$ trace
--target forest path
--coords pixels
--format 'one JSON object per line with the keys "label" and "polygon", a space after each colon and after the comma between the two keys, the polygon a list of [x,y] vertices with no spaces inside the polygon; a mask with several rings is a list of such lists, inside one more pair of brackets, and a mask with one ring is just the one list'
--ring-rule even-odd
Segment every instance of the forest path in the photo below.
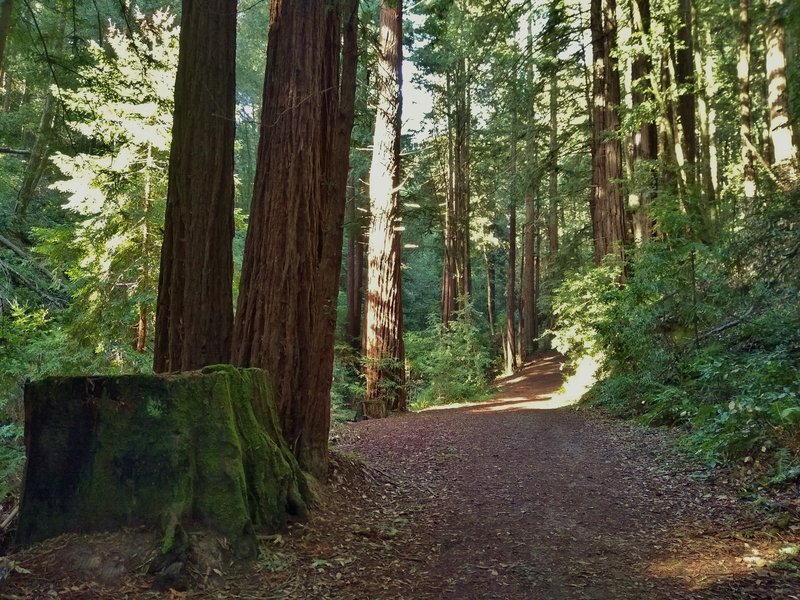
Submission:
{"label": "forest path", "polygon": [[696,471],[677,456],[669,433],[605,420],[593,412],[561,407],[554,397],[562,382],[559,356],[549,353],[505,380],[493,401],[475,405],[430,410],[414,415],[351,425],[347,449],[365,457],[367,463],[401,484],[394,490],[396,503],[413,507],[406,555],[419,563],[398,562],[398,578],[408,579],[406,591],[387,591],[386,597],[461,599],[559,599],[800,598],[800,581],[769,571],[779,546],[789,543],[784,536],[752,532],[754,520],[724,481],[714,482],[704,470]]}
{"label": "forest path", "polygon": [[[95,600],[177,600],[623,600],[744,599],[800,600],[800,575],[780,567],[782,547],[800,549],[800,524],[789,522],[776,531],[742,499],[724,473],[701,470],[678,457],[671,433],[612,421],[594,411],[562,406],[555,394],[561,384],[560,357],[548,353],[505,380],[492,401],[354,423],[336,429],[329,485],[316,485],[318,500],[308,521],[291,524],[287,532],[263,537],[261,557],[254,563],[191,567],[192,579],[187,591],[158,590],[141,566],[151,535],[137,531],[55,538],[11,558],[31,574],[17,574],[0,589],[0,599]],[[133,571],[121,569],[119,553],[129,556]]]}

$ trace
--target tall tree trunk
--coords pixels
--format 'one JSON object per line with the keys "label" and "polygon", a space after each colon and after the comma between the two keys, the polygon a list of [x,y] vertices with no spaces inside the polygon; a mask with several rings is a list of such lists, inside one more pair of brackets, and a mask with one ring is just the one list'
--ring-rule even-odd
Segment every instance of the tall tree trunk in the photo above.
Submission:
{"label": "tall tree trunk", "polygon": [[42,114],[25,172],[22,184],[18,192],[18,200],[15,212],[15,216],[22,222],[26,219],[29,206],[33,200],[40,181],[46,167],[50,152],[50,145],[55,122],[57,101],[52,91],[48,91],[44,104]]}
{"label": "tall tree trunk", "polygon": [[739,128],[741,148],[740,152],[743,169],[743,184],[745,197],[751,199],[755,197],[757,192],[757,183],[755,165],[754,147],[752,139],[752,128],[750,84],[750,0],[739,0],[739,37],[737,71],[739,87],[739,109],[740,121]]}
{"label": "tall tree trunk", "polygon": [[294,404],[295,415],[301,414],[306,423],[306,430],[313,433],[314,445],[297,453],[302,465],[313,465],[308,469],[319,477],[327,475],[327,462],[320,457],[327,457],[327,440],[330,424],[330,395],[332,380],[339,285],[342,260],[344,214],[346,201],[352,128],[354,123],[358,51],[357,46],[358,0],[340,0],[327,6],[328,16],[326,20],[325,43],[329,58],[323,64],[323,98],[320,122],[324,125],[330,122],[332,129],[325,138],[329,143],[322,148],[323,170],[323,204],[321,216],[321,248],[315,274],[315,317],[312,321],[313,327],[311,353],[316,360],[311,369],[309,404],[317,409],[308,414],[303,413],[303,407]]}
{"label": "tall tree trunk", "polygon": [[[558,249],[559,242],[558,233],[558,75],[555,62],[550,78],[550,95],[549,99],[550,119],[549,159],[548,214],[548,248],[550,265],[554,262]],[[557,54],[553,59],[557,61]]]}
{"label": "tall tree trunk", "polygon": [[[655,121],[645,120],[640,125],[634,136],[633,151],[633,184],[629,199],[629,208],[632,213],[632,223],[635,242],[641,243],[648,240],[651,234],[651,218],[649,214],[649,206],[653,198],[656,185],[656,168],[654,162],[657,158],[658,144],[658,133]],[[644,50],[635,57],[632,66],[632,97],[634,106],[638,106],[654,96],[658,87],[655,83],[652,60],[649,50],[649,43],[644,43]],[[649,36],[651,32],[651,23],[650,0],[636,0],[631,3],[633,30],[642,36]]]}
{"label": "tall tree trunk", "polygon": [[696,107],[694,58],[695,48],[693,29],[693,0],[678,0],[679,23],[677,38],[680,44],[676,51],[676,84],[678,88],[678,114],[683,137],[683,147],[687,164],[687,173],[691,184],[696,180],[696,167],[698,151],[696,119],[695,114]]}
{"label": "tall tree trunk", "polygon": [[303,468],[320,477],[327,475],[327,441],[330,424],[330,369],[332,364],[331,321],[330,273],[320,276],[322,265],[338,270],[341,248],[346,175],[338,172],[347,162],[336,154],[342,150],[347,107],[338,105],[346,95],[339,89],[340,29],[340,6],[294,0],[273,0],[271,6],[258,163],[234,329],[232,361],[239,366],[256,366],[266,369],[273,379],[284,435]]}
{"label": "tall tree trunk", "polygon": [[455,186],[453,114],[451,77],[449,71],[445,77],[446,88],[447,118],[447,183],[445,203],[444,230],[444,255],[442,275],[441,317],[442,324],[447,325],[453,317],[456,310],[456,243]]}
{"label": "tall tree trunk", "polygon": [[356,174],[348,188],[346,214],[345,219],[348,231],[347,275],[346,294],[346,323],[345,327],[348,343],[357,351],[361,351],[361,332],[363,285],[364,239],[361,220],[358,209],[358,196],[356,192],[356,186],[359,178]]}
{"label": "tall tree trunk", "polygon": [[486,277],[486,291],[487,313],[487,320],[489,325],[491,337],[494,337],[495,333],[495,271],[494,258],[488,248],[484,247],[483,252],[484,262]]}
{"label": "tall tree trunk", "polygon": [[183,0],[178,71],[175,86],[175,107],[170,158],[166,215],[157,300],[154,368],[156,372],[185,371],[230,361],[233,320],[232,280],[233,276],[232,240],[234,233],[234,138],[236,26],[237,0]]}
{"label": "tall tree trunk", "polygon": [[768,84],[769,124],[769,135],[772,147],[773,161],[779,172],[782,186],[789,187],[794,184],[798,174],[797,149],[793,136],[793,132],[789,114],[787,69],[785,43],[785,32],[782,12],[784,7],[784,0],[767,0],[768,19],[766,30],[766,72]]}
{"label": "tall tree trunk", "polygon": [[[144,170],[143,203],[141,250],[142,261],[137,288],[138,293],[153,292],[148,258],[150,254],[152,242],[149,221],[153,203],[152,192],[152,170],[154,165],[152,151],[152,145],[148,143]],[[135,345],[135,350],[139,353],[145,353],[147,346],[150,312],[146,303],[140,301],[137,306],[138,313],[137,334]]]}
{"label": "tall tree trunk", "polygon": [[13,4],[13,0],[0,0],[0,73],[5,72],[4,61],[4,53],[11,22],[12,18]]}
{"label": "tall tree trunk", "polygon": [[366,340],[365,357],[366,390],[363,413],[368,417],[383,417],[391,410],[404,410],[406,401],[404,355],[402,331],[402,308],[399,215],[401,97],[402,19],[400,0],[382,0],[380,11],[380,36],[378,73],[376,81],[378,97],[370,178],[370,196],[371,216],[367,268]]}
{"label": "tall tree trunk", "polygon": [[625,212],[619,182],[622,176],[621,145],[618,135],[619,125],[617,110],[620,100],[620,89],[619,74],[614,56],[616,51],[616,0],[591,0],[591,21],[593,56],[592,171],[592,192],[590,206],[594,237],[595,261],[598,265],[607,254],[614,254],[623,259],[626,235]]}
{"label": "tall tree trunk", "polygon": [[521,307],[522,313],[521,324],[520,354],[523,361],[529,361],[536,349],[535,334],[537,315],[535,287],[536,245],[538,213],[537,209],[538,177],[526,194],[525,203],[525,222],[523,230],[523,263],[521,271]]}
{"label": "tall tree trunk", "polygon": [[700,136],[700,145],[697,159],[698,169],[698,178],[701,184],[704,212],[709,229],[713,229],[717,221],[717,180],[714,172],[716,160],[716,142],[714,134],[714,124],[712,119],[714,114],[715,90],[713,59],[710,47],[704,46],[704,36],[700,35],[701,29],[696,18],[693,18],[693,37],[695,41],[694,68],[698,88],[696,94],[696,105]]}
{"label": "tall tree trunk", "polygon": [[456,78],[454,161],[455,170],[454,177],[454,218],[455,280],[456,302],[459,309],[464,309],[469,302],[472,293],[470,255],[470,212],[469,181],[469,145],[470,111],[466,58],[457,60]]}
{"label": "tall tree trunk", "polygon": [[511,188],[509,202],[509,228],[506,294],[506,325],[504,354],[505,358],[505,374],[512,374],[517,368],[516,311],[515,301],[516,289],[516,248],[517,244],[516,221],[517,205],[516,201],[518,188],[517,181],[517,150],[518,130],[517,109],[516,102],[512,109],[511,156]]}

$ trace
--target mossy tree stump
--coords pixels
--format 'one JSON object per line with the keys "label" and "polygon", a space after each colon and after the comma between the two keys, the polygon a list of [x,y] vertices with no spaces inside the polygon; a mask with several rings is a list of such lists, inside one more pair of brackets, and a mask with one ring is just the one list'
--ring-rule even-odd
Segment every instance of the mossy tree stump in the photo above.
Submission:
{"label": "mossy tree stump", "polygon": [[270,386],[265,371],[220,365],[193,372],[164,375],[52,378],[28,384],[25,394],[25,440],[27,456],[16,543],[23,546],[66,532],[88,532],[141,524],[163,529],[162,551],[167,552],[186,527],[195,524],[213,529],[228,538],[239,557],[253,557],[257,551],[256,529],[277,530],[285,524],[288,514],[305,515],[308,490],[302,472],[282,437]]}

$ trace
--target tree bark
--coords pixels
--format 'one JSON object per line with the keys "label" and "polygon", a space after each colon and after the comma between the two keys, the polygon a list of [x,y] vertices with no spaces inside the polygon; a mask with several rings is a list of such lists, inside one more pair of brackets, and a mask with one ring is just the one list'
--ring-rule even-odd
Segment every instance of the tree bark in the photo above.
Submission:
{"label": "tree bark", "polygon": [[752,138],[752,125],[750,87],[750,0],[739,0],[739,37],[737,71],[739,87],[739,112],[740,153],[743,170],[743,185],[745,197],[751,199],[755,197],[757,192],[757,183]]}
{"label": "tree bark", "polygon": [[[320,408],[308,416],[308,429],[319,436],[319,445],[327,447],[327,438],[330,425],[330,394],[332,382],[338,298],[342,258],[344,224],[351,137],[354,120],[357,71],[358,0],[341,0],[329,7],[326,35],[326,47],[330,53],[330,60],[325,62],[323,89],[326,93],[321,120],[323,126],[330,121],[333,126],[330,145],[323,148],[323,197],[324,201],[321,225],[322,247],[316,271],[315,315],[312,354],[316,358],[311,382],[313,395],[309,405]],[[327,466],[320,464],[314,472],[318,475],[327,475]],[[302,411],[302,407],[296,406],[295,411]]]}
{"label": "tree bark", "polygon": [[[559,241],[558,236],[558,74],[554,63],[550,79],[550,91],[549,106],[550,112],[549,151],[548,222],[548,245],[549,261],[552,265],[557,253]],[[557,54],[552,59],[557,61]]]}
{"label": "tree bark", "polygon": [[347,273],[346,294],[346,320],[345,329],[348,342],[354,350],[361,351],[362,300],[363,296],[364,240],[361,219],[358,213],[358,196],[356,192],[358,177],[354,177],[352,184],[348,189],[347,194],[346,220],[348,231]]}
{"label": "tree bark", "polygon": [[[342,160],[333,157],[343,133],[338,85],[340,49],[339,6],[295,0],[273,0],[271,6],[258,163],[235,321],[232,358],[235,365],[264,367],[273,378],[284,435],[303,468],[321,478],[327,475],[327,441],[330,424],[330,400],[324,392],[329,391],[330,376],[325,384],[323,372],[331,367],[332,348],[328,349],[332,300],[328,276],[320,278],[320,265],[331,265],[340,253],[345,195],[338,196],[340,174],[329,172],[341,168]],[[325,220],[339,217],[339,227]],[[333,238],[339,239],[338,250],[334,249]]]}
{"label": "tree bark", "polygon": [[769,133],[773,154],[773,162],[780,174],[780,182],[783,187],[791,187],[796,180],[798,171],[797,158],[797,148],[794,140],[789,111],[787,69],[785,43],[785,32],[782,14],[784,0],[767,0],[768,19],[765,33],[766,37],[766,73],[768,85]]}
{"label": "tree bark", "polygon": [[619,121],[617,110],[620,100],[620,89],[619,74],[614,56],[616,47],[616,0],[591,0],[591,22],[593,55],[592,166],[592,190],[590,207],[594,236],[595,261],[598,266],[606,255],[611,254],[624,258],[624,245],[626,237],[625,212],[619,182],[622,176],[621,143],[618,137]]}
{"label": "tree bark", "polygon": [[13,0],[0,0],[0,73],[5,72],[4,61],[4,54],[11,22],[12,18],[13,4]]}
{"label": "tree bark", "polygon": [[370,198],[371,216],[367,265],[366,338],[365,359],[366,390],[364,404],[364,415],[372,418],[386,416],[390,410],[405,410],[406,397],[405,382],[404,349],[402,333],[402,304],[399,219],[401,96],[402,34],[402,1],[383,0],[380,10],[380,32],[378,72],[376,82],[378,97],[370,178]]}
{"label": "tree bark", "polygon": [[449,72],[445,75],[447,114],[447,184],[445,203],[444,226],[444,256],[442,274],[441,317],[442,324],[447,325],[453,317],[456,310],[456,247],[455,184],[453,118],[451,76]]}
{"label": "tree bark", "polygon": [[518,136],[516,103],[512,109],[511,154],[511,179],[512,183],[509,202],[509,229],[506,295],[506,309],[505,358],[505,374],[512,374],[517,368],[516,314],[516,248],[517,244],[516,221],[517,204],[516,200],[518,187],[517,182],[517,144]]}
{"label": "tree bark", "polygon": [[212,364],[229,362],[233,322],[232,280],[233,276],[232,240],[234,233],[234,138],[236,26],[237,0],[184,0],[182,8],[179,59],[175,88],[175,106],[169,169],[168,192],[156,314],[154,368],[155,372],[188,371]]}
{"label": "tree bark", "polygon": [[679,0],[678,9],[680,21],[677,33],[677,38],[681,45],[676,51],[676,83],[678,87],[678,114],[683,135],[683,146],[686,160],[688,164],[687,171],[690,183],[696,180],[696,169],[698,150],[695,112],[696,108],[694,59],[695,49],[693,30],[693,13],[692,0]]}
{"label": "tree bark", "polygon": [[22,184],[18,192],[18,200],[15,212],[15,216],[22,222],[26,219],[28,209],[33,199],[45,169],[50,153],[50,144],[56,116],[56,100],[52,91],[48,91],[44,104],[42,114],[34,143],[31,149],[29,158]]}
{"label": "tree bark", "polygon": [[[656,185],[656,170],[654,162],[657,158],[658,144],[658,133],[655,121],[644,120],[640,125],[633,142],[632,192],[629,196],[629,209],[632,213],[632,223],[635,242],[642,243],[650,238],[652,228],[648,208],[653,198]],[[644,50],[635,57],[632,66],[632,96],[634,107],[652,99],[655,90],[652,60],[649,51],[649,44],[645,43]],[[651,32],[651,21],[650,0],[635,0],[631,5],[633,13],[633,31],[643,36],[649,36]]]}
{"label": "tree bark", "polygon": [[470,255],[470,208],[469,185],[469,147],[470,109],[466,57],[456,62],[455,108],[454,125],[455,129],[454,150],[454,193],[453,204],[455,272],[454,270],[456,302],[457,307],[463,310],[470,301],[472,293]]}

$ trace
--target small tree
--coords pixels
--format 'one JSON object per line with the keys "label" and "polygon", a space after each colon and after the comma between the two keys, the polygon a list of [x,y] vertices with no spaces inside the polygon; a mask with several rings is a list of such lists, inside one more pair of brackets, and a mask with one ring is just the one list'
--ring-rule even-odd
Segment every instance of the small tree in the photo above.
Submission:
{"label": "small tree", "polygon": [[40,248],[63,267],[74,285],[73,331],[88,346],[120,362],[130,347],[140,354],[148,352],[154,310],[166,186],[167,156],[172,118],[174,76],[177,60],[178,31],[173,14],[164,9],[148,17],[136,10],[130,34],[111,26],[106,37],[109,52],[92,42],[88,51],[94,62],[79,71],[83,84],[78,89],[61,91],[70,118],[66,125],[85,139],[84,151],[74,155],[56,154],[52,159],[65,178],[51,187],[69,195],[63,206],[75,219],[60,228],[43,232],[44,241]]}

